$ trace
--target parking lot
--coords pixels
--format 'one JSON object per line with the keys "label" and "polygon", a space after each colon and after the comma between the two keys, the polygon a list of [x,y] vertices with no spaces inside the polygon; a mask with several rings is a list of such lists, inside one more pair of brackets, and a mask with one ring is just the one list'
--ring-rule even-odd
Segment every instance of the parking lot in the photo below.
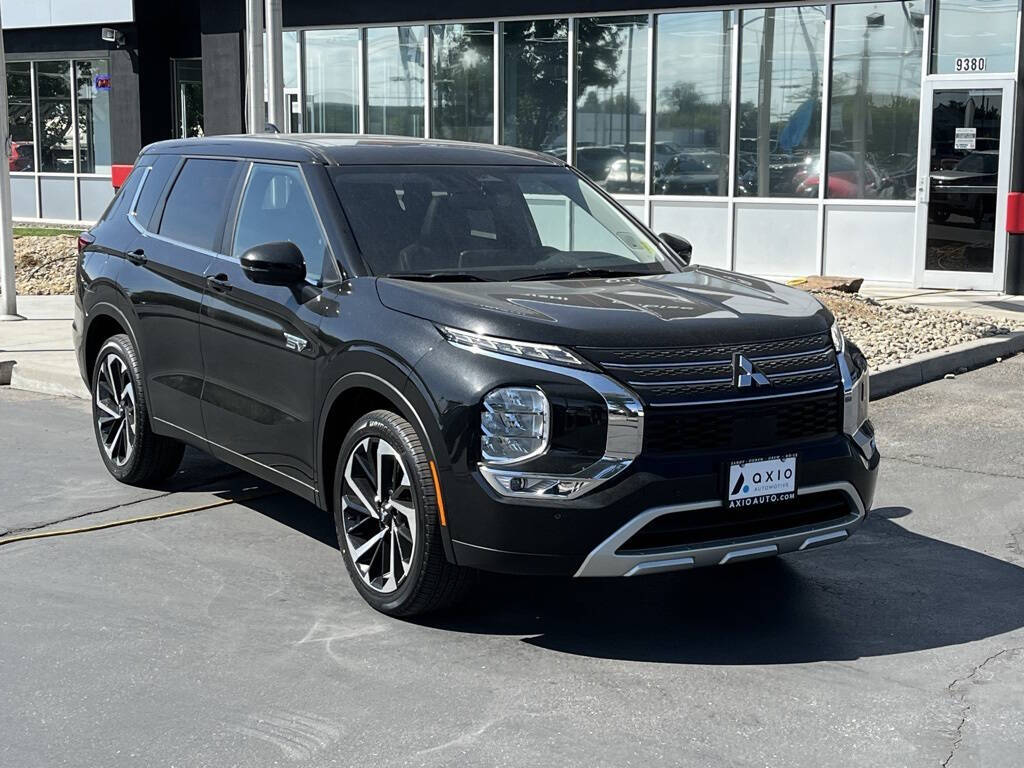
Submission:
{"label": "parking lot", "polygon": [[1009,361],[894,396],[873,405],[883,462],[873,515],[850,542],[787,558],[659,577],[610,582],[487,577],[462,612],[414,623],[389,619],[368,609],[348,582],[329,519],[307,504],[194,452],[167,489],[132,489],[109,479],[95,451],[87,402],[0,389],[0,534],[70,528],[244,497],[244,501],[156,521],[0,546],[3,599],[0,603],[0,766],[400,766],[495,765],[850,766],[1012,766],[1024,763],[1024,355]]}

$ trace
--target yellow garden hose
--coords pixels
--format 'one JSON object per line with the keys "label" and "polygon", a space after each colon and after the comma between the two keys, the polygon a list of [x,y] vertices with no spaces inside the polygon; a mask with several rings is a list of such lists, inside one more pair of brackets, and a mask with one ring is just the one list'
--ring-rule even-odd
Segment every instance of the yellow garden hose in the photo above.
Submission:
{"label": "yellow garden hose", "polygon": [[76,528],[40,531],[17,535],[5,538],[0,538],[0,546],[20,541],[69,535],[94,531],[142,522],[151,521],[202,511],[251,500],[280,493],[278,490],[268,490],[247,495],[165,512],[104,522],[93,525]]}

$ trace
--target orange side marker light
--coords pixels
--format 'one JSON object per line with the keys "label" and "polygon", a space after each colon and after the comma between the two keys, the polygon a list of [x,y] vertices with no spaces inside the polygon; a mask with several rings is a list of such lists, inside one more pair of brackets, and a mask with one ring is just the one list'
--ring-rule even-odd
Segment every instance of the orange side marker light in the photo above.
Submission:
{"label": "orange side marker light", "polygon": [[429,466],[431,471],[438,508],[441,526],[447,526],[445,509],[439,481],[438,475],[434,461],[430,459]]}

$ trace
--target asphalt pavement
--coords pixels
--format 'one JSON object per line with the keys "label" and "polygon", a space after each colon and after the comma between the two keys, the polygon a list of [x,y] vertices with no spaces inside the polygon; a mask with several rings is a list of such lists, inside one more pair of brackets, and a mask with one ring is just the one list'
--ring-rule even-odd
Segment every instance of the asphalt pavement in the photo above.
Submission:
{"label": "asphalt pavement", "polygon": [[671,575],[616,581],[487,577],[461,612],[416,622],[388,619],[365,606],[347,580],[329,519],[306,503],[193,451],[166,487],[134,490],[107,477],[93,443],[87,402],[0,389],[0,534],[70,528],[246,496],[249,500],[163,520],[0,546],[0,766],[485,766],[1020,766],[1024,756],[1024,355],[888,398],[872,405],[884,461],[873,515],[849,542],[785,558]]}

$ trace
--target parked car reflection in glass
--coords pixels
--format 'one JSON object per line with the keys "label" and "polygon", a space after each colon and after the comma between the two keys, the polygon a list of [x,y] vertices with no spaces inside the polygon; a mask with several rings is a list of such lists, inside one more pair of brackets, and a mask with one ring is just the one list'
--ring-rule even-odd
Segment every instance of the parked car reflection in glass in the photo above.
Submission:
{"label": "parked car reflection in glass", "polygon": [[676,155],[666,164],[662,173],[656,183],[656,190],[662,194],[693,195],[710,195],[723,194],[728,190],[720,190],[724,164],[722,155],[710,152],[682,153]]}
{"label": "parked car reflection in glass", "polygon": [[994,216],[998,175],[999,155],[998,150],[982,150],[973,152],[960,159],[948,158],[940,161],[940,168],[930,174],[931,196],[929,203],[929,216],[933,221],[943,223],[954,213],[970,219],[979,227],[988,216]]}

